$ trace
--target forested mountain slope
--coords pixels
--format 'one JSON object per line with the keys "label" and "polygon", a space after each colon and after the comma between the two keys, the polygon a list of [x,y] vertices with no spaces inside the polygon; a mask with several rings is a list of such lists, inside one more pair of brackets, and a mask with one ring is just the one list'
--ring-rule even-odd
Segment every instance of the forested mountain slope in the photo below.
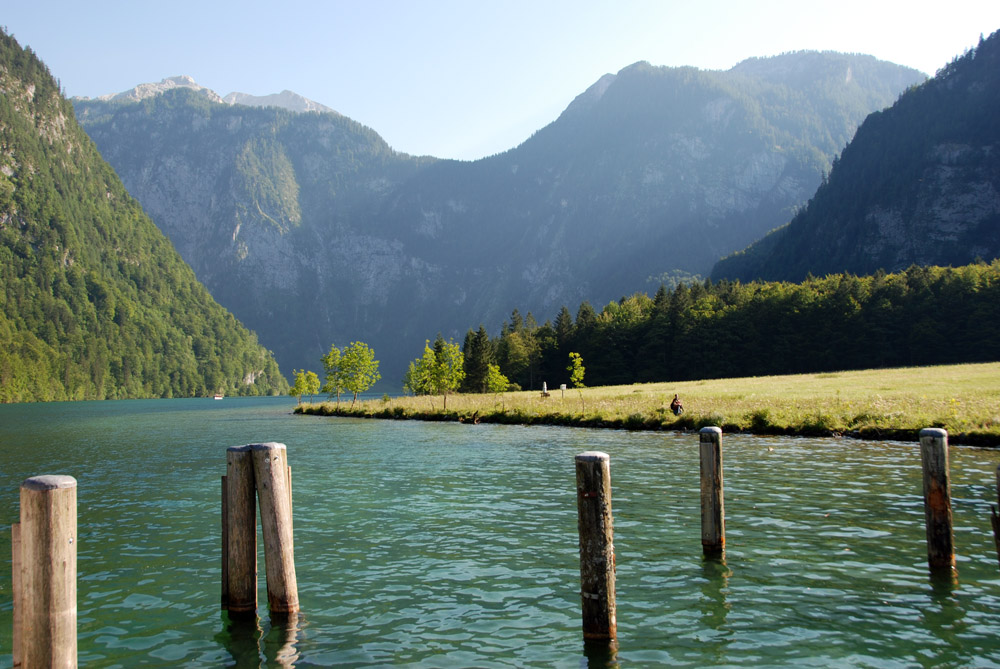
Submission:
{"label": "forested mountain slope", "polygon": [[284,367],[314,367],[330,346],[361,338],[374,346],[390,384],[401,378],[407,361],[419,354],[421,342],[439,333],[459,339],[471,321],[497,328],[514,306],[544,314],[587,299],[597,304],[658,285],[662,274],[706,274],[718,258],[741,248],[783,222],[814,192],[831,161],[867,114],[890,104],[905,87],[923,80],[921,73],[864,56],[804,52],[744,62],[726,73],[636,64],[601,79],[574,101],[558,119],[513,150],[475,162],[444,161],[395,153],[375,132],[339,115],[229,106],[178,89],[134,104],[77,100],[77,115],[107,160],[216,297],[259,334]]}
{"label": "forested mountain slope", "polygon": [[288,388],[271,354],[228,312],[219,306],[136,202],[75,120],[72,105],[62,96],[53,77],[30,49],[22,49],[13,38],[0,30],[0,330],[0,401],[196,396],[218,392],[252,394],[277,392]]}
{"label": "forested mountain slope", "polygon": [[877,270],[894,271],[913,265],[964,265],[980,258],[988,261],[1000,256],[1000,31],[943,69],[933,79],[906,92],[891,108],[868,116],[806,208],[784,226],[743,251],[721,261],[713,270],[712,278],[794,280],[840,272],[870,274]]}

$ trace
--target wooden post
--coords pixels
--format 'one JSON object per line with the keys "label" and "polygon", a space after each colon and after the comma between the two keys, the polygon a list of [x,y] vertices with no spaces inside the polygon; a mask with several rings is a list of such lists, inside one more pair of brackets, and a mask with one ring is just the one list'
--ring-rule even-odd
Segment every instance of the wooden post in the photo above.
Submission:
{"label": "wooden post", "polygon": [[[289,465],[287,468],[287,484],[289,504],[289,522],[292,523],[294,514],[293,507],[292,482],[292,469]],[[294,527],[293,523],[291,527]]]}
{"label": "wooden post", "polygon": [[289,471],[287,463],[287,452],[285,444],[273,443],[251,444],[256,485],[259,500],[264,547],[268,602],[271,613],[289,614],[297,612],[299,608],[294,560]]}
{"label": "wooden post", "polygon": [[20,582],[19,586],[20,660],[24,667],[77,667],[77,481],[71,476],[34,476],[24,481],[20,489]]}
{"label": "wooden post", "polygon": [[227,576],[223,578],[224,588],[228,587],[227,609],[231,617],[252,617],[256,615],[257,601],[256,511],[253,461],[249,445],[227,448],[226,503],[226,516],[227,556],[224,561],[227,565]]}
{"label": "wooden post", "polygon": [[23,605],[21,591],[21,542],[20,523],[13,523],[11,527],[12,537],[12,583],[13,625],[12,648],[13,668],[24,666],[21,660],[21,637],[22,633],[21,612]]}
{"label": "wooden post", "polygon": [[700,430],[701,521],[703,553],[706,557],[719,557],[724,553],[725,535],[723,477],[722,450],[722,430],[718,427],[705,427]]}
{"label": "wooden post", "polygon": [[[992,506],[992,513],[991,520],[994,537],[994,541],[999,563],[1000,563],[1000,515],[998,515],[997,506]],[[1000,504],[1000,466],[998,466],[995,473],[997,489],[998,504]]]}
{"label": "wooden post", "polygon": [[221,524],[221,607],[227,610],[229,601],[229,576],[228,525],[228,503],[227,480],[227,476],[221,476]]}
{"label": "wooden post", "polygon": [[937,428],[925,428],[920,431],[921,457],[923,472],[923,488],[929,567],[933,570],[954,569],[955,562],[950,491],[947,432]]}
{"label": "wooden post", "polygon": [[604,452],[589,451],[575,456],[578,499],[578,514],[583,632],[584,639],[616,640],[615,558],[614,553],[609,456]]}

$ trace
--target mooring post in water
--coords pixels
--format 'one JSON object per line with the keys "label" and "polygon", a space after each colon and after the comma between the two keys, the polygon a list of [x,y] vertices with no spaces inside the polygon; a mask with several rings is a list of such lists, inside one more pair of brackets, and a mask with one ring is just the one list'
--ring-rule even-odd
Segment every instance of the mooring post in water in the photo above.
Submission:
{"label": "mooring post in water", "polygon": [[703,554],[707,557],[721,557],[724,551],[725,537],[722,445],[722,430],[718,427],[704,427],[699,431],[700,449],[701,522]]}
{"label": "mooring post in water", "polygon": [[255,481],[259,500],[264,547],[268,602],[271,613],[289,614],[297,612],[299,608],[294,560],[290,483],[287,461],[287,450],[284,444],[273,443],[252,444]]}
{"label": "mooring post in water", "polygon": [[228,499],[227,476],[221,476],[221,607],[227,610],[229,599],[229,587],[228,560],[229,556],[228,545]]}
{"label": "mooring post in water", "polygon": [[938,428],[925,428],[920,431],[920,448],[923,473],[923,490],[929,567],[933,570],[954,569],[955,561],[950,491],[947,432]]}
{"label": "mooring post in water", "polygon": [[223,596],[229,615],[236,617],[251,617],[256,615],[257,603],[257,567],[255,490],[253,460],[249,446],[235,446],[227,449],[227,474],[225,478],[226,498],[224,503],[226,544],[224,549],[226,554],[223,560],[227,573],[223,577]]}
{"label": "mooring post in water", "polygon": [[575,456],[578,499],[578,521],[580,556],[582,614],[584,639],[616,639],[615,565],[609,457],[605,452],[589,451]]}
{"label": "mooring post in water", "polygon": [[21,554],[20,523],[13,523],[11,527],[12,539],[12,598],[13,620],[12,649],[13,667],[23,666],[21,662],[21,640],[22,628],[20,612],[23,606],[21,599]]}
{"label": "mooring post in water", "polygon": [[[998,515],[997,506],[992,506],[992,515],[991,520],[994,537],[994,541],[999,563],[1000,563],[1000,515]],[[1000,505],[1000,465],[998,465],[995,475],[997,488],[998,505]]]}
{"label": "mooring post in water", "polygon": [[33,477],[24,481],[20,489],[20,526],[16,534],[18,555],[15,560],[18,573],[14,578],[14,606],[15,631],[14,666],[33,667],[77,667],[77,481],[71,476],[49,475]]}

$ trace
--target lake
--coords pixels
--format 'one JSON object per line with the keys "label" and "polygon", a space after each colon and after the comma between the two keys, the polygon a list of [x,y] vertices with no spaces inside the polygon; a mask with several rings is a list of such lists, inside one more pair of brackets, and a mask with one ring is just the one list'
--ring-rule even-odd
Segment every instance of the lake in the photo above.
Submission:
{"label": "lake", "polygon": [[[574,455],[591,449],[610,453],[617,565],[618,661],[624,666],[1000,666],[1000,574],[989,521],[1000,452],[951,446],[951,468],[958,583],[928,576],[918,444],[723,435],[727,545],[725,565],[701,558],[698,435],[556,428],[379,421],[293,416],[290,398],[230,398],[0,405],[0,650],[0,667],[11,667],[10,523],[18,521],[18,486],[31,475],[68,474],[78,479],[78,626],[80,666],[351,666],[409,664],[423,666],[598,666],[606,662],[584,646],[581,636]],[[272,625],[266,607],[263,554],[259,558],[259,621],[235,623],[220,608],[220,482],[229,446],[268,441],[286,443],[294,481],[295,559],[302,613],[296,622]]]}

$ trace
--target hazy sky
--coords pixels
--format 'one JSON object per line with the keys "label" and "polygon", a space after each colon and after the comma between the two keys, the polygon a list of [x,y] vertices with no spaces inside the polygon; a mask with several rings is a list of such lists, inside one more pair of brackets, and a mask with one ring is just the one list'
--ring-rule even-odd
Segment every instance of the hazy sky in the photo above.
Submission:
{"label": "hazy sky", "polygon": [[397,151],[471,160],[512,148],[549,122],[600,76],[644,59],[655,65],[727,69],[744,59],[803,49],[866,53],[931,74],[1000,26],[1000,0],[951,0],[947,2],[862,0],[649,0],[460,0],[456,1],[358,0],[267,0],[0,0],[0,21],[21,44],[32,48],[60,81],[66,95],[95,97],[183,73],[222,95],[236,91],[262,96],[288,89],[330,107],[374,129]]}

